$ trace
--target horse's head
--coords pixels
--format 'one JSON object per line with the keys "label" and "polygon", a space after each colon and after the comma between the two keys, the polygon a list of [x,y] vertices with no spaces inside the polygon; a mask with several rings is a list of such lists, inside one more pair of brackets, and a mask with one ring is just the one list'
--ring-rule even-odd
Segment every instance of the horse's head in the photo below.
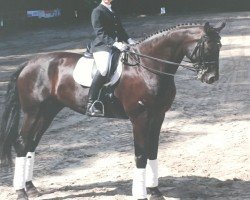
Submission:
{"label": "horse's head", "polygon": [[192,41],[188,46],[187,51],[187,56],[195,66],[197,73],[198,79],[209,84],[213,83],[219,79],[219,53],[221,46],[220,38],[221,40],[221,38],[219,34],[221,30],[225,27],[225,22],[222,22],[213,27],[207,22],[206,22],[203,28],[203,30],[201,38],[193,40]]}

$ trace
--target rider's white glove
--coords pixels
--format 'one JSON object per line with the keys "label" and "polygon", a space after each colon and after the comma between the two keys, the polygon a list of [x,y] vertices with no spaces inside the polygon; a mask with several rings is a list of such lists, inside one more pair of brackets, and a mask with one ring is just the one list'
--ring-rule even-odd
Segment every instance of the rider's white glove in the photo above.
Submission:
{"label": "rider's white glove", "polygon": [[128,46],[125,44],[121,42],[116,42],[112,45],[121,51],[125,51],[124,50],[128,49]]}
{"label": "rider's white glove", "polygon": [[128,44],[132,45],[138,43],[136,41],[131,38],[130,38],[127,40]]}

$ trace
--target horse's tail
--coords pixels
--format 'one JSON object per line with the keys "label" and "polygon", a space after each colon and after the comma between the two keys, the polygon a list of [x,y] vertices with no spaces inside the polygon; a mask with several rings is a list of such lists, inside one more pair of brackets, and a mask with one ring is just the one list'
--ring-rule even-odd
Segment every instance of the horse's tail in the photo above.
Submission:
{"label": "horse's tail", "polygon": [[26,65],[26,63],[25,63],[13,73],[10,79],[5,97],[4,109],[1,121],[0,128],[0,161],[1,165],[10,165],[12,164],[12,160],[11,151],[13,143],[16,139],[18,135],[18,131],[20,116],[20,104],[17,85],[17,79],[19,75],[23,69]]}

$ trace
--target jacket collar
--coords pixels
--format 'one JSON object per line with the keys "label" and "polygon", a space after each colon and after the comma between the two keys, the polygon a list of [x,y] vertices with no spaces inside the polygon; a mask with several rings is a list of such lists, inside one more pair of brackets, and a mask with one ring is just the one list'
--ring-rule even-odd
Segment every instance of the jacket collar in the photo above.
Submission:
{"label": "jacket collar", "polygon": [[108,5],[102,2],[101,1],[101,5],[102,5],[106,8],[111,12],[113,13],[113,10],[111,9],[111,5]]}

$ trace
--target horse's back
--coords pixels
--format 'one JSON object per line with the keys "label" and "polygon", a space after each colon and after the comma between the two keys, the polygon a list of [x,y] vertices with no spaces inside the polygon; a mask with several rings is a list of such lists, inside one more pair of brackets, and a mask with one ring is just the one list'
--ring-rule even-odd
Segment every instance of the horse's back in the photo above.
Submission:
{"label": "horse's back", "polygon": [[63,67],[67,68],[71,68],[73,69],[75,65],[82,55],[80,54],[68,52],[55,52],[53,53],[49,53],[36,56],[27,62],[27,64],[22,71],[19,76],[20,77],[25,77],[28,75],[32,74],[36,74],[44,72],[49,72],[46,74],[50,75],[49,73],[54,70],[52,69],[54,68]]}
{"label": "horse's back", "polygon": [[56,53],[51,53],[39,55],[32,58],[23,69],[19,76],[17,81],[20,99],[22,107],[29,107],[34,105],[39,104],[49,98],[53,98],[56,99],[59,91],[62,92],[62,87],[64,91],[65,90],[69,90],[73,88],[75,83],[72,77],[73,70],[77,62],[80,58],[81,54],[72,53],[68,52],[54,52]]}

